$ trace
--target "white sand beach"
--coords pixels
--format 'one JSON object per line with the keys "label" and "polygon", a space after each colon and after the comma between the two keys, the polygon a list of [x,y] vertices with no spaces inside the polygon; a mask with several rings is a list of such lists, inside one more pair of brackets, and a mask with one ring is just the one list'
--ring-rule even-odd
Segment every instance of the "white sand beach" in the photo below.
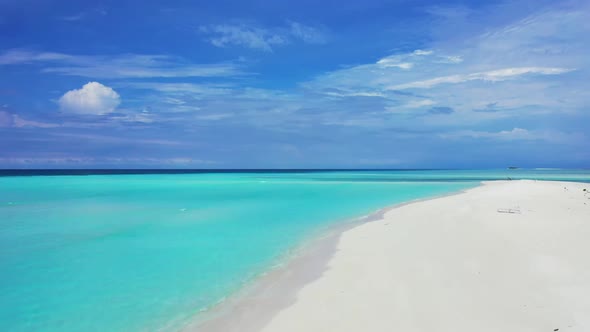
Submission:
{"label": "white sand beach", "polygon": [[[480,331],[590,331],[590,192],[590,184],[523,180],[489,182],[460,194],[413,203],[392,209],[384,214],[382,219],[366,223],[345,231],[336,239],[329,255],[322,259],[309,255],[299,259],[289,268],[266,281],[259,294],[237,304],[225,314],[203,326],[202,331],[249,331],[282,332],[319,331],[323,332],[394,331]],[[304,276],[299,283],[293,282],[297,275]]]}

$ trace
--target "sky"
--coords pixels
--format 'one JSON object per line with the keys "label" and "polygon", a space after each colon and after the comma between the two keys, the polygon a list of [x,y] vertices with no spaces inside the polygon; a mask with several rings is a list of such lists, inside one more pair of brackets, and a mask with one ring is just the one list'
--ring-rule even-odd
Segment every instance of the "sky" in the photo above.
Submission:
{"label": "sky", "polygon": [[112,0],[82,1],[0,0],[0,168],[407,168],[590,167],[590,1],[513,0],[509,1],[308,1],[223,1],[146,1]]}

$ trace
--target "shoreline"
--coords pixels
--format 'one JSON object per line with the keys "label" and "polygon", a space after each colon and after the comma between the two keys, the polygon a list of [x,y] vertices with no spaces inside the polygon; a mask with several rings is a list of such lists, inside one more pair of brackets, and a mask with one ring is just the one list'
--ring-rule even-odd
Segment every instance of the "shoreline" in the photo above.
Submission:
{"label": "shoreline", "polygon": [[[482,189],[490,185],[537,183],[537,180],[519,180],[509,181],[495,180],[480,182],[477,186],[448,194],[410,201],[383,208],[364,217],[358,218],[332,228],[322,236],[317,236],[297,247],[291,255],[277,267],[272,268],[266,273],[257,278],[251,285],[229,297],[222,303],[213,307],[210,312],[204,315],[202,320],[198,320],[186,326],[183,330],[211,332],[218,331],[241,331],[245,332],[266,330],[269,324],[279,318],[279,314],[288,313],[298,302],[299,293],[312,284],[320,282],[330,268],[330,263],[334,260],[345,233],[353,233],[364,225],[374,222],[387,222],[387,215],[408,206],[416,206],[426,202],[431,202],[458,196]],[[561,185],[586,186],[586,184],[577,182],[553,181],[539,181],[540,184],[549,182],[551,186]],[[280,330],[271,327],[270,330],[276,331]]]}
{"label": "shoreline", "polygon": [[[188,332],[253,332],[261,330],[279,311],[294,303],[297,291],[318,278],[324,273],[330,260],[336,252],[338,243],[342,234],[347,231],[367,223],[383,220],[385,214],[392,210],[413,204],[462,194],[474,189],[484,186],[486,182],[505,181],[503,180],[491,180],[489,181],[480,181],[472,187],[439,195],[416,199],[387,206],[363,216],[342,221],[323,230],[318,231],[307,238],[288,252],[273,265],[252,280],[248,282],[240,289],[208,308],[196,314],[194,319],[180,330]],[[256,305],[252,306],[253,301]]]}

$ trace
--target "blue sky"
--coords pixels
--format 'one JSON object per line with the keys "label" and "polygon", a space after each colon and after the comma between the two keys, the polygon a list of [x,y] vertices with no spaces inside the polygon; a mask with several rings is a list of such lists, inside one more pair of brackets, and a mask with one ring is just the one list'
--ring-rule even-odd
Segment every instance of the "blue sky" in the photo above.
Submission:
{"label": "blue sky", "polygon": [[459,168],[520,166],[527,167],[590,167],[590,56],[590,3],[586,1],[306,1],[56,1],[0,0],[0,168],[138,167],[159,168]]}

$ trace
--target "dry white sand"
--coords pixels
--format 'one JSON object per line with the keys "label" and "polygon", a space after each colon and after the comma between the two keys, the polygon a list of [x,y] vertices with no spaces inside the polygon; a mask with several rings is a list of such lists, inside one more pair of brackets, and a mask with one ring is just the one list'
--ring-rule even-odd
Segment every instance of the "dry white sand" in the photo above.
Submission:
{"label": "dry white sand", "polygon": [[[274,303],[284,307],[265,319],[256,318],[256,308],[263,306],[267,312],[273,301],[272,289],[279,299],[280,287],[268,287],[263,299],[253,298],[242,304],[241,315],[227,316],[224,330],[260,330],[267,332],[438,331],[479,331],[590,331],[590,193],[584,192],[590,185],[570,182],[494,181],[460,194],[406,205],[386,212],[382,220],[366,223],[345,231],[336,243],[336,251],[328,258],[322,273],[292,292],[291,300]],[[498,209],[518,209],[521,213],[500,213]],[[306,268],[300,261],[297,269]]]}

